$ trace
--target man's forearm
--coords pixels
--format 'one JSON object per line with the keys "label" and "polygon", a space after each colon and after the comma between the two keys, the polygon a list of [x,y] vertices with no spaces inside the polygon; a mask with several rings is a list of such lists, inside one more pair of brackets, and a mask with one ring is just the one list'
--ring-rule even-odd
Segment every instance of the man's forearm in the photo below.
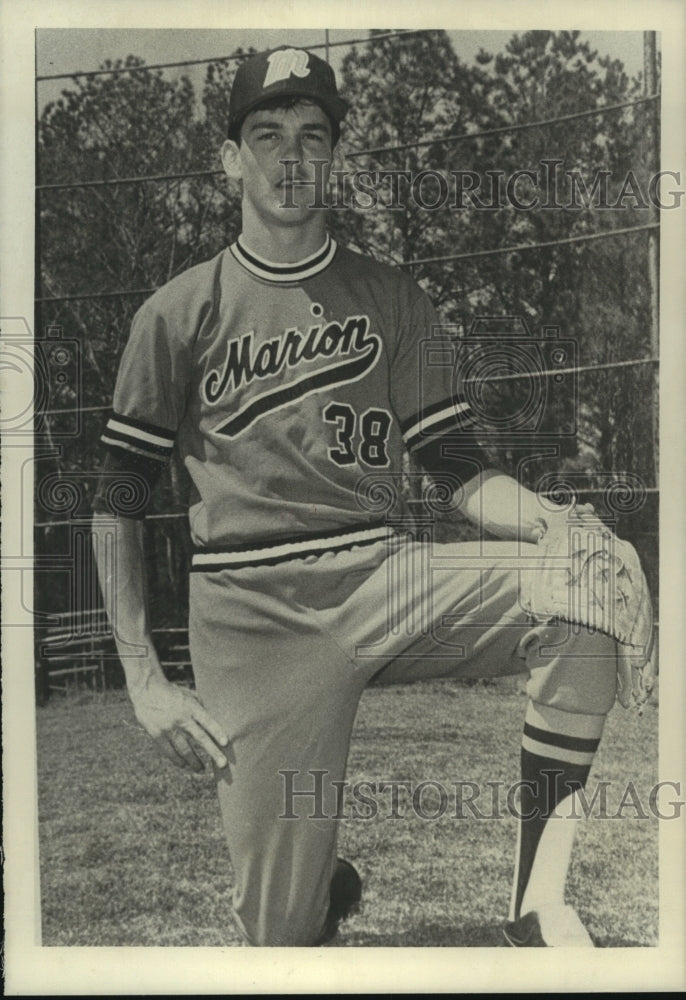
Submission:
{"label": "man's forearm", "polygon": [[165,677],[152,641],[146,596],[143,522],[119,517],[116,521],[106,516],[95,515],[93,522],[93,542],[101,585],[136,718],[155,742],[160,752],[176,765],[200,773],[205,767],[197,748],[211,757],[218,768],[226,767],[227,759],[222,748],[227,745],[229,737],[224,727],[204,707],[194,691],[169,682]]}
{"label": "man's forearm", "polygon": [[130,690],[142,683],[153,673],[163,674],[153,646],[150,628],[145,576],[145,554],[142,522],[121,517],[115,520],[105,515],[95,514],[93,520],[93,544],[99,579],[106,609]]}
{"label": "man's forearm", "polygon": [[544,507],[538,496],[509,476],[494,470],[486,470],[465,484],[463,497],[459,505],[460,512],[470,520],[498,537],[506,539],[517,539],[527,542],[536,542],[547,526],[547,518],[556,514]]}

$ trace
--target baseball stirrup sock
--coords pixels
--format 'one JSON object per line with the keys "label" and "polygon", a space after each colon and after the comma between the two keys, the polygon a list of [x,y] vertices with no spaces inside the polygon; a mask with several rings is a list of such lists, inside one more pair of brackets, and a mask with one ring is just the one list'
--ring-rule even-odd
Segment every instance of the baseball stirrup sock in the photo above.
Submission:
{"label": "baseball stirrup sock", "polygon": [[606,717],[574,714],[529,702],[522,737],[521,766],[522,787],[520,797],[516,864],[510,912],[512,920],[546,902],[563,902],[565,884],[579,813],[574,807],[574,792],[585,787],[595,752],[599,744]]}

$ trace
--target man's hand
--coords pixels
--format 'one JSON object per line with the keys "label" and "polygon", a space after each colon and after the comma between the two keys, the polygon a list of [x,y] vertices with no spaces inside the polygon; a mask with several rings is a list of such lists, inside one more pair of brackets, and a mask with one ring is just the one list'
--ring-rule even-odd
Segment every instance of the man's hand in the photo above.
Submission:
{"label": "man's hand", "polygon": [[[95,514],[93,520],[93,539],[98,572],[104,600],[125,674],[128,689],[137,719],[153,739],[161,752],[177,766],[199,772],[204,770],[203,761],[196,751],[200,749],[208,754],[218,768],[226,768],[227,760],[220,748],[228,745],[228,737],[223,728],[205,709],[195,693],[167,681],[162,671],[151,637],[144,571],[145,561],[143,521],[122,517],[117,521],[117,530],[113,534],[111,519],[104,515]],[[115,548],[114,557],[107,555],[113,539]],[[146,651],[146,657],[140,657],[140,650]]]}
{"label": "man's hand", "polygon": [[539,541],[549,529],[564,530],[566,526],[572,526],[578,528],[596,526],[603,527],[591,503],[576,504],[572,506],[562,506],[557,509],[550,509],[546,507],[539,518],[537,525],[532,532],[535,541]]}
{"label": "man's hand", "polygon": [[228,737],[221,726],[206,710],[195,693],[188,689],[169,682],[163,677],[153,673],[129,690],[137,719],[153,739],[161,753],[178,766],[202,773],[205,765],[195,750],[199,747],[206,752],[218,768],[224,768],[228,761],[220,748],[228,745]]}
{"label": "man's hand", "polygon": [[566,522],[580,524],[598,522],[591,504],[580,504],[571,511],[569,506],[556,506],[520,484],[512,477],[493,469],[487,469],[463,485],[457,507],[467,518],[501,539],[516,539],[530,543],[537,543],[553,525],[558,526]]}

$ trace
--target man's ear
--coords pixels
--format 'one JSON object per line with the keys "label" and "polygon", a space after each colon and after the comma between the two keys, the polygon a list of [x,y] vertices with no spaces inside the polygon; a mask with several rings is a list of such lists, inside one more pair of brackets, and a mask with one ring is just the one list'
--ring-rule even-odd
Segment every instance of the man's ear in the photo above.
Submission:
{"label": "man's ear", "polygon": [[227,139],[223,144],[221,148],[221,159],[224,170],[228,177],[233,180],[240,180],[242,177],[242,167],[239,147],[235,141]]}

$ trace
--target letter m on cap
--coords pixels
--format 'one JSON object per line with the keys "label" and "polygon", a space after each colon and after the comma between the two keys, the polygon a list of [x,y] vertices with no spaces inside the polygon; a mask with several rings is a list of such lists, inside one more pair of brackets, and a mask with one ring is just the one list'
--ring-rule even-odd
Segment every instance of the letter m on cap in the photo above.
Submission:
{"label": "letter m on cap", "polygon": [[286,79],[291,75],[299,77],[306,77],[310,72],[308,65],[309,56],[307,51],[292,49],[281,50],[271,53],[268,58],[269,66],[262,86],[266,88],[279,80]]}

